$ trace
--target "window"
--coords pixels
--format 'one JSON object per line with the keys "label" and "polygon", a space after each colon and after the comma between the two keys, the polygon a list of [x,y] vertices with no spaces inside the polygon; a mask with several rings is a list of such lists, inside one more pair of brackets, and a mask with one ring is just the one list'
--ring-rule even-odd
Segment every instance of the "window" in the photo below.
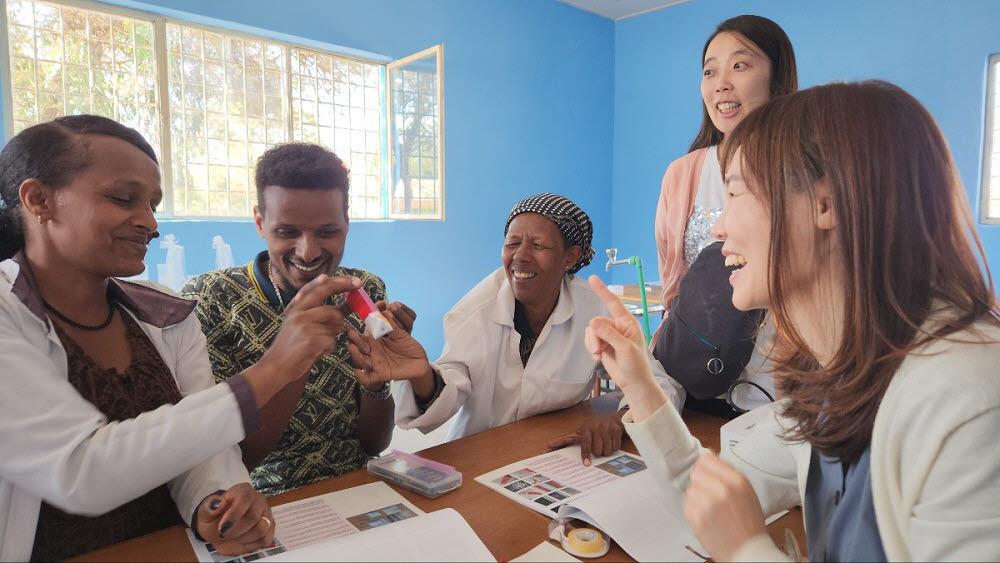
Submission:
{"label": "window", "polygon": [[383,202],[383,113],[384,99],[382,95],[384,78],[381,65],[342,59],[327,54],[294,47],[291,51],[292,75],[291,88],[292,134],[293,140],[324,144],[351,164],[351,196],[349,204],[352,214],[361,217],[386,217]]}
{"label": "window", "polygon": [[[254,169],[256,159],[271,146],[288,141],[317,142],[336,152],[351,168],[351,218],[444,219],[443,198],[441,45],[388,65],[239,33],[193,25],[145,13],[78,0],[65,4],[52,1],[6,0],[7,38],[10,77],[5,109],[8,136],[34,124],[65,114],[93,113],[110,117],[139,130],[158,151],[164,181],[164,216],[183,218],[249,218],[255,200]],[[386,92],[390,82],[396,93]]]}
{"label": "window", "polygon": [[157,82],[152,21],[27,0],[8,0],[7,5],[8,39],[12,109],[5,117],[12,120],[15,133],[31,125],[68,114],[95,113],[127,123],[142,133],[159,152],[159,108],[157,100]]}
{"label": "window", "polygon": [[170,128],[170,151],[173,212],[174,216],[249,216],[255,199],[253,162],[269,147],[288,140],[288,115],[282,87],[288,76],[283,46],[274,43],[249,40],[169,23],[166,27]]}
{"label": "window", "polygon": [[980,213],[982,223],[1000,224],[1000,54],[990,57],[987,79],[983,165]]}
{"label": "window", "polygon": [[980,219],[985,223],[1000,225],[1000,54],[990,57],[989,70],[986,74],[986,131],[983,137],[983,178],[982,193],[979,208]]}
{"label": "window", "polygon": [[440,45],[389,65],[391,114],[389,126],[395,182],[392,187],[390,216],[410,219],[427,215],[443,217],[443,183],[441,179],[443,167],[443,149],[440,135],[442,119],[440,101],[442,97],[441,64]]}

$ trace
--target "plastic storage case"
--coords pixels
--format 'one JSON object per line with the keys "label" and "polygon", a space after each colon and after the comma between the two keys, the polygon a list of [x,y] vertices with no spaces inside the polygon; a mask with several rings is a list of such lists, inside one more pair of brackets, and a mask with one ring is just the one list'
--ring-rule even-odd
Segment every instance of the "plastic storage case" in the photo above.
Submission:
{"label": "plastic storage case", "polygon": [[453,467],[426,459],[415,455],[393,450],[392,452],[379,458],[370,460],[367,465],[367,470],[371,474],[428,497],[434,498],[462,486],[462,474]]}

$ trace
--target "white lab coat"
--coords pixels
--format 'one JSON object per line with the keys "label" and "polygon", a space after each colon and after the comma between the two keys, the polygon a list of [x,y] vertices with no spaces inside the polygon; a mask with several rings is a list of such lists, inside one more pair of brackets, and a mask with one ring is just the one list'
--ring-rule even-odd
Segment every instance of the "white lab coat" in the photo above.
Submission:
{"label": "white lab coat", "polygon": [[[448,434],[449,440],[465,436],[542,413],[572,406],[590,397],[594,385],[596,364],[585,347],[584,332],[592,318],[610,315],[603,303],[582,278],[570,275],[565,276],[556,306],[539,335],[526,366],[522,366],[519,350],[520,335],[514,328],[514,295],[502,267],[490,274],[461,299],[443,318],[445,344],[441,357],[432,364],[446,384],[441,394],[422,415],[418,409],[410,382],[405,381],[393,383],[397,425],[404,429],[417,428],[427,434],[457,414]],[[665,374],[660,363],[653,361],[654,374],[676,408],[682,408],[685,393],[681,386]]]}
{"label": "white lab coat", "polygon": [[29,560],[42,500],[70,513],[100,515],[166,482],[183,520],[187,523],[200,501],[213,492],[250,480],[236,444],[244,438],[243,421],[236,397],[227,384],[215,385],[200,324],[193,313],[177,325],[162,328],[138,322],[174,376],[183,399],[175,405],[166,405],[129,420],[111,423],[95,406],[83,398],[68,381],[66,355],[61,342],[48,321],[37,316],[11,292],[20,268],[14,260],[0,262],[0,561]]}

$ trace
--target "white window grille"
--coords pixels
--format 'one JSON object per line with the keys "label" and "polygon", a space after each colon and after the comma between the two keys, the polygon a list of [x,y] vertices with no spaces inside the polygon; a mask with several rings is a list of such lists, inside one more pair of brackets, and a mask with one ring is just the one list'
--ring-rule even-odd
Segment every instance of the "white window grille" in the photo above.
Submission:
{"label": "white window grille", "polygon": [[159,154],[160,122],[154,42],[154,27],[152,21],[57,4],[27,0],[7,0],[8,40],[12,110],[5,116],[12,119],[12,132],[16,133],[31,125],[69,114],[92,113],[106,116],[128,124],[144,135]]}
{"label": "white window grille", "polygon": [[392,158],[390,163],[394,181],[391,187],[391,205],[389,216],[397,218],[421,218],[444,219],[443,140],[441,133],[443,122],[442,100],[443,96],[443,52],[440,45],[388,65],[391,107],[389,125]]}
{"label": "white window grille", "polygon": [[254,162],[267,148],[288,140],[288,114],[283,85],[287,79],[285,48],[279,44],[216,33],[198,28],[167,24],[167,37],[173,203],[174,215],[248,217],[255,201]]}
{"label": "white window grille", "polygon": [[352,218],[385,217],[383,202],[384,173],[382,143],[384,100],[382,95],[384,78],[381,65],[352,60],[306,49],[291,48],[292,71],[291,90],[292,140],[322,144],[350,164],[351,182],[349,213]]}
{"label": "white window grille", "polygon": [[[9,61],[4,100],[7,138],[29,126],[66,114],[91,113],[108,116],[136,129],[150,141],[160,158],[164,179],[164,216],[183,218],[248,218],[255,202],[254,171],[256,159],[269,147],[288,141],[317,142],[336,152],[351,168],[350,216],[357,219],[444,219],[441,45],[387,65],[241,33],[199,26],[146,13],[84,0],[5,0],[6,41],[0,41]],[[390,80],[395,92],[386,92]]]}

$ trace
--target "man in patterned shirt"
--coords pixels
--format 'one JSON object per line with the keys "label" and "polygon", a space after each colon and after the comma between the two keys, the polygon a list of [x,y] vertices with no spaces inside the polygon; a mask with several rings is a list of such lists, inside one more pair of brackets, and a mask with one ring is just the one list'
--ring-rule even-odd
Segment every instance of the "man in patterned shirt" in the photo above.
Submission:
{"label": "man in patterned shirt", "polygon": [[[198,302],[196,310],[205,334],[216,380],[225,380],[259,361],[275,339],[282,325],[284,311],[301,287],[321,274],[356,277],[375,302],[386,300],[384,281],[367,271],[340,266],[348,230],[348,171],[339,157],[316,144],[284,144],[268,150],[259,159],[255,176],[258,202],[253,211],[258,234],[266,241],[267,249],[246,265],[202,274],[185,285],[181,294]],[[387,386],[368,389],[358,384],[346,345],[346,333],[339,334],[336,347],[316,362],[307,377],[289,385],[261,408],[262,429],[246,437],[240,445],[255,488],[270,496],[360,468],[387,447],[392,434],[394,405]],[[344,306],[344,295],[333,295],[328,304],[342,308],[346,324],[363,331],[361,319]],[[410,330],[415,314],[400,303],[390,307],[405,329]]]}

